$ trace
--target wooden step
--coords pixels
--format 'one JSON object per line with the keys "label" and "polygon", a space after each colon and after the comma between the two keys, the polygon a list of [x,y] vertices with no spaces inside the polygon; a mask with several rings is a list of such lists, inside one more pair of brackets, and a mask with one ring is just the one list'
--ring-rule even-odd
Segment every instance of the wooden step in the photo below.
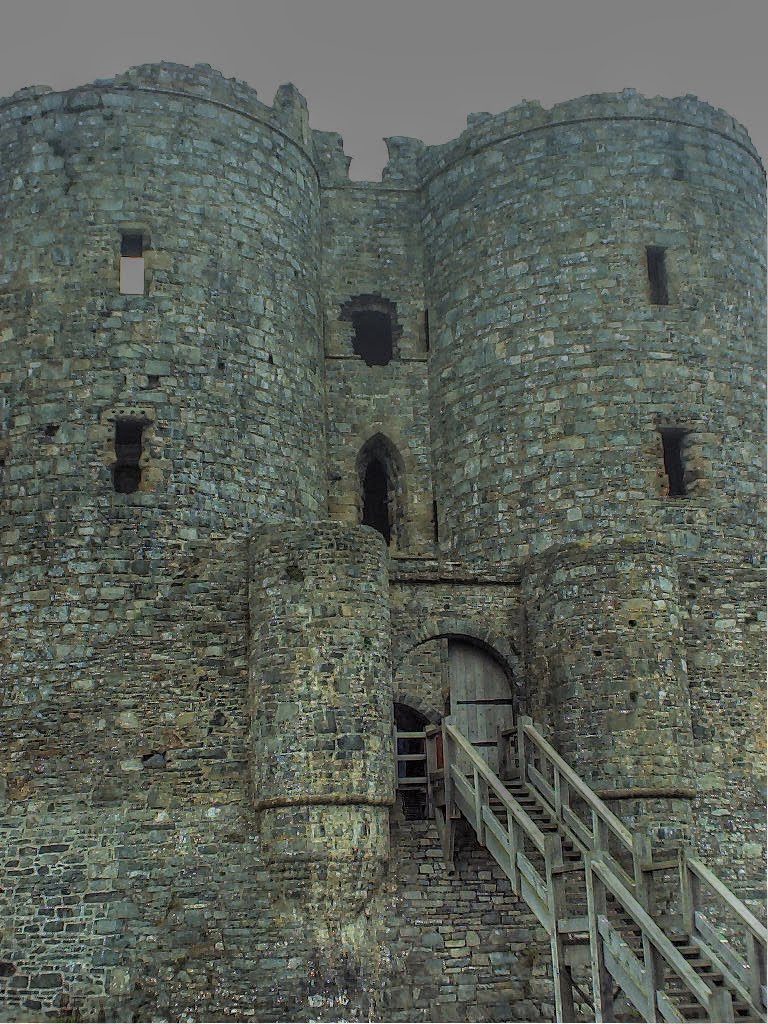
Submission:
{"label": "wooden step", "polygon": [[[703,1006],[697,1002],[686,1002],[684,1003],[677,1003],[677,1008],[680,1014],[688,1020],[707,1020],[706,1012]],[[734,1021],[746,1021],[755,1020],[746,1006],[740,1006],[737,1008],[734,1004]]]}

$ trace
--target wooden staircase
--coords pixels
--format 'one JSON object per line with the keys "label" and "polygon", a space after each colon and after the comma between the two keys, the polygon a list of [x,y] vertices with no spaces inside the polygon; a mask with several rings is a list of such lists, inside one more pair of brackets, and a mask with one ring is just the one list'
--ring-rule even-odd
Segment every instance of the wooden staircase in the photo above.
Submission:
{"label": "wooden staircase", "polygon": [[[647,837],[631,833],[548,743],[530,718],[522,717],[516,729],[499,736],[500,779],[472,745],[446,718],[441,729],[427,729],[427,774],[430,800],[441,835],[445,862],[452,870],[455,820],[464,817],[507,875],[515,893],[522,897],[550,936],[557,1021],[611,1021],[623,1016],[618,996],[646,1021],[764,1021],[766,1017],[766,930],[730,890],[683,846],[675,860],[655,858]],[[656,912],[654,875],[673,872],[679,897],[676,912]],[[704,909],[728,926],[728,941],[709,919]]]}

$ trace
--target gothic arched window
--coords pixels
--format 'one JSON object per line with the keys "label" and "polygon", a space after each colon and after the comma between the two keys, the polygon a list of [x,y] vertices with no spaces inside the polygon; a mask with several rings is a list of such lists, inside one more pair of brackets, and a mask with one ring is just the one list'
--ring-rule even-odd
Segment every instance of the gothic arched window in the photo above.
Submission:
{"label": "gothic arched window", "polygon": [[401,456],[396,448],[384,435],[379,433],[370,438],[362,448],[357,459],[357,468],[359,484],[359,516],[361,524],[373,527],[383,536],[388,546],[402,547],[404,542],[404,524],[403,520],[404,500],[404,469]]}
{"label": "gothic arched window", "polygon": [[380,461],[374,458],[368,463],[362,483],[362,524],[373,527],[381,533],[389,546],[392,530],[390,519],[389,498],[389,483],[386,470]]}

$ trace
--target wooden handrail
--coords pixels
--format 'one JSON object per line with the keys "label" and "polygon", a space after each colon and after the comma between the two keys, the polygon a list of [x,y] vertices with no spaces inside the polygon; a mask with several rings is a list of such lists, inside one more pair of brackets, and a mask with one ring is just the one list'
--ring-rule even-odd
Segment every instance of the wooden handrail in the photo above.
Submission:
{"label": "wooden handrail", "polygon": [[743,903],[709,868],[696,858],[686,849],[684,853],[685,861],[689,870],[708,886],[710,890],[736,914],[740,921],[752,934],[756,939],[764,945],[768,945],[768,931]]}
{"label": "wooden handrail", "polygon": [[540,853],[544,854],[546,847],[546,836],[529,816],[497,777],[483,757],[479,755],[473,746],[450,723],[445,723],[445,731],[450,738],[470,760],[472,766],[498,797],[506,810],[510,812],[522,827]]}
{"label": "wooden handrail", "polygon": [[530,722],[523,720],[522,725],[525,734],[547,757],[567,781],[572,790],[598,815],[628,850],[633,852],[633,843],[632,834],[620,820],[542,736]]}
{"label": "wooden handrail", "polygon": [[603,862],[591,855],[585,855],[587,870],[597,875],[605,886],[612,894],[669,966],[683,982],[699,1003],[709,1012],[712,994],[712,990],[703,982],[685,959],[650,916],[624,886],[615,874]]}
{"label": "wooden handrail", "polygon": [[[649,837],[631,832],[542,736],[532,719],[522,716],[518,722],[518,757],[522,780],[559,824],[558,834],[543,832],[468,739],[446,718],[441,725],[444,750],[444,813],[434,809],[443,833],[445,862],[453,865],[453,822],[459,811],[472,823],[481,844],[486,845],[509,878],[516,893],[521,894],[550,935],[557,1020],[572,1020],[573,994],[566,968],[560,925],[568,922],[563,870],[562,835],[568,835],[583,853],[587,877],[588,917],[592,948],[595,1006],[600,1001],[601,1013],[612,1013],[611,978],[625,988],[625,994],[648,1020],[682,1019],[664,983],[665,971],[673,972],[712,1021],[733,1021],[733,992],[753,1009],[765,1003],[765,950],[768,931],[720,879],[684,847],[678,852],[683,916],[693,940],[727,980],[712,990],[691,966],[654,919],[652,872],[673,867],[673,861],[654,862]],[[698,934],[696,923],[705,928],[698,895],[702,884],[727,908],[734,913],[745,930],[747,967],[735,974],[721,961],[727,957],[724,939],[719,958],[706,946],[707,936]],[[605,892],[609,892],[643,934],[643,954],[629,963],[621,953],[623,938],[606,913]],[[633,857],[634,880],[607,847],[610,832]],[[529,841],[543,857],[546,879],[523,851],[523,840]],[[589,825],[573,810],[572,799],[580,799],[592,813]],[[430,761],[435,761],[434,728],[426,730]],[[500,764],[504,762],[503,742],[512,731],[499,729]],[[488,802],[491,791],[498,798],[503,811]],[[440,771],[431,762],[428,773]]]}

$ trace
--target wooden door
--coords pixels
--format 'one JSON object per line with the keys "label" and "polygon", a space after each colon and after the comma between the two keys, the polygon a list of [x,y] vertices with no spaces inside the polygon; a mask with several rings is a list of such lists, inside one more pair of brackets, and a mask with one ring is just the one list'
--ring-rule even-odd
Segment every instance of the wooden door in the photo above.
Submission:
{"label": "wooden door", "polygon": [[448,640],[448,658],[451,718],[455,726],[477,749],[494,771],[498,771],[498,756],[497,737],[499,728],[510,728],[513,724],[513,703],[510,683],[505,671],[499,663],[481,648],[463,641]]}

